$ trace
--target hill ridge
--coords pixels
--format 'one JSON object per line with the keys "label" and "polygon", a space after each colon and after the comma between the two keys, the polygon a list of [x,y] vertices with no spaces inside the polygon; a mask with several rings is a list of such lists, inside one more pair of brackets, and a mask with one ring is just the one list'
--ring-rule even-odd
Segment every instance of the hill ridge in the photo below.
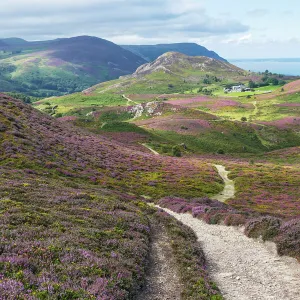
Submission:
{"label": "hill ridge", "polygon": [[122,47],[135,53],[139,55],[148,61],[152,61],[156,59],[161,55],[166,52],[174,51],[183,53],[189,56],[205,56],[217,59],[221,61],[227,62],[227,60],[220,56],[215,52],[208,49],[196,43],[186,43],[181,43],[162,44],[152,45],[122,45]]}

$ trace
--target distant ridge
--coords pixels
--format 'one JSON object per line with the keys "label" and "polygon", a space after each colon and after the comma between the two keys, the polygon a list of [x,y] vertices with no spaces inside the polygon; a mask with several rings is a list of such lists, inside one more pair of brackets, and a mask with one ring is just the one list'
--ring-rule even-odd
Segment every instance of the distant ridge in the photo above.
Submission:
{"label": "distant ridge", "polygon": [[8,44],[1,40],[0,41],[0,48],[7,47],[8,47]]}
{"label": "distant ridge", "polygon": [[10,46],[17,46],[29,44],[29,42],[23,39],[19,38],[14,38],[14,37],[12,38],[8,38],[0,39],[0,43],[3,42],[7,45]]}
{"label": "distant ridge", "polygon": [[221,57],[213,51],[211,51],[204,47],[195,43],[176,43],[174,44],[169,44],[147,45],[122,45],[122,47],[142,57],[149,62],[155,60],[160,56],[167,52],[179,52],[189,56],[204,56],[208,57],[227,62],[227,60]]}

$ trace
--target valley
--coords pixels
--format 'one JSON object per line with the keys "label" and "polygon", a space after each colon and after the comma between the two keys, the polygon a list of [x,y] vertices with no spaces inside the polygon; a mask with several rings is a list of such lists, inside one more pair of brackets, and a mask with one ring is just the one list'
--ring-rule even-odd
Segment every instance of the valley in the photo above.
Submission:
{"label": "valley", "polygon": [[[280,299],[295,300],[299,292],[300,228],[300,160],[300,117],[298,108],[300,101],[300,78],[265,72],[259,74],[243,70],[222,59],[171,52],[164,53],[148,63],[149,57],[162,50],[133,47],[133,52],[144,51],[143,59],[130,51],[135,67],[107,72],[110,76],[84,81],[91,73],[75,76],[82,84],[62,93],[49,93],[42,99],[14,99],[9,93],[0,95],[0,161],[0,205],[2,238],[0,262],[0,292],[15,299],[149,299],[161,297],[179,299]],[[33,53],[39,61],[38,71],[53,76],[53,71],[44,68],[54,56],[71,64],[63,72],[77,64],[77,56],[72,57],[59,47],[66,43],[77,47],[80,40],[64,39],[55,42],[55,52],[48,53],[45,49]],[[17,78],[24,67],[31,68],[32,53],[3,58],[6,64],[20,65],[11,74]],[[226,92],[234,86],[246,86],[250,91],[242,92]],[[128,51],[115,45],[108,45],[128,56]],[[37,84],[33,89],[28,85],[25,89],[41,91]],[[4,92],[20,92],[13,88]],[[97,49],[99,40],[93,40]],[[94,62],[99,66],[97,55]],[[49,48],[53,42],[45,43]]]}

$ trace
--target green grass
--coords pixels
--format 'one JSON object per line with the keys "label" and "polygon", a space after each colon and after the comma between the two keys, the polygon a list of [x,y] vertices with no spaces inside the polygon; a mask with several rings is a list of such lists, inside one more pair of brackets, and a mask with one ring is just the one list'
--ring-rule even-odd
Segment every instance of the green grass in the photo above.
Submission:
{"label": "green grass", "polygon": [[36,108],[43,111],[50,104],[52,107],[57,105],[56,113],[60,113],[68,115],[73,115],[72,111],[84,108],[90,108],[90,111],[103,107],[108,106],[127,106],[127,101],[121,95],[101,93],[101,94],[85,95],[81,93],[77,93],[61,97],[44,99],[43,101],[39,101],[36,105]]}
{"label": "green grass", "polygon": [[[172,131],[168,131],[156,130],[152,133],[174,145],[185,144],[189,152],[200,153],[215,153],[219,150],[222,150],[226,153],[256,153],[263,152],[267,150],[265,146],[263,146],[261,142],[256,135],[254,131],[247,132],[246,130],[242,131],[237,126],[235,130],[233,127],[231,132],[227,134],[223,134],[222,132],[213,130],[208,132],[202,133],[196,136],[179,134]],[[163,149],[156,148],[155,150],[159,152],[163,152]]]}
{"label": "green grass", "polygon": [[139,127],[134,124],[129,123],[125,122],[109,122],[111,123],[106,123],[101,129],[102,131],[111,132],[132,132],[137,133],[144,134],[148,135],[148,132],[145,130]]}

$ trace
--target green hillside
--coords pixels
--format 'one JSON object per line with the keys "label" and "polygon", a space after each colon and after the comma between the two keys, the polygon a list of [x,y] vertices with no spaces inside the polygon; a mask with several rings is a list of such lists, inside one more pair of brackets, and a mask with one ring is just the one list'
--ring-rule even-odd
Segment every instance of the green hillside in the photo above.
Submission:
{"label": "green hillside", "polygon": [[138,67],[145,62],[142,58],[108,41],[93,37],[83,36],[67,39],[61,39],[52,41],[38,42],[23,42],[19,39],[7,39],[5,46],[0,47],[0,92],[22,92],[32,96],[46,97],[48,96],[61,95],[81,91],[97,83],[117,78],[122,75],[131,74]]}

